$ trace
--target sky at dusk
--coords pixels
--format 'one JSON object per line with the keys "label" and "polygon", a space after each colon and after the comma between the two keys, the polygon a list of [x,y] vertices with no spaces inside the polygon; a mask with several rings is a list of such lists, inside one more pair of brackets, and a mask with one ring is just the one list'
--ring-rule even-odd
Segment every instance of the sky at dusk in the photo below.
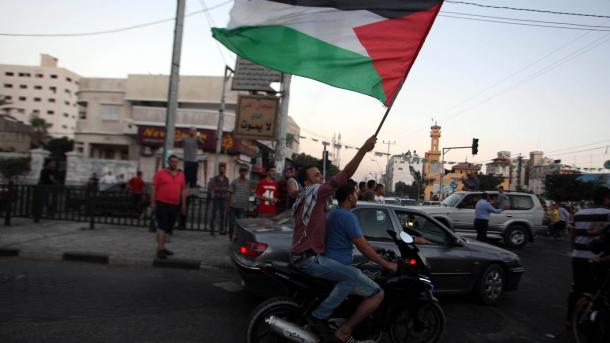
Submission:
{"label": "sky at dusk", "polygon": [[[496,9],[446,2],[443,7],[379,136],[379,141],[397,142],[389,147],[392,154],[415,150],[422,155],[430,147],[429,130],[434,120],[442,127],[441,147],[470,145],[472,137],[479,137],[479,154],[473,157],[468,149],[449,152],[445,160],[487,163],[500,151],[527,154],[534,150],[544,151],[547,156],[586,168],[602,166],[609,158],[610,126],[610,3],[606,0],[572,1],[567,0],[503,1],[475,0],[479,4],[601,15],[605,18]],[[60,65],[85,77],[124,77],[128,74],[169,74],[174,22],[168,21],[156,25],[104,35],[72,37],[15,37],[0,35],[0,64],[38,65],[40,53],[48,53],[60,59]],[[53,1],[21,0],[0,2],[0,33],[79,33],[115,29],[170,18],[175,15],[176,1],[60,0]],[[293,77],[289,113],[302,128],[301,151],[321,157],[322,145],[309,138],[330,140],[334,133],[341,133],[344,145],[360,146],[375,130],[385,110],[381,103],[365,95],[338,89],[300,77]],[[220,0],[187,0],[187,14],[210,7],[208,12],[187,16],[185,24],[181,68],[181,75],[222,75],[225,63],[233,68],[235,56],[211,38],[210,26],[224,27],[228,21],[232,2]],[[485,22],[471,19],[507,21],[488,17],[516,18],[557,23],[574,23],[594,26],[597,31],[575,30]],[[359,181],[384,168],[385,158],[368,155],[356,176]],[[353,156],[355,149],[341,151],[343,165]],[[378,144],[375,150],[387,152],[388,145]]]}

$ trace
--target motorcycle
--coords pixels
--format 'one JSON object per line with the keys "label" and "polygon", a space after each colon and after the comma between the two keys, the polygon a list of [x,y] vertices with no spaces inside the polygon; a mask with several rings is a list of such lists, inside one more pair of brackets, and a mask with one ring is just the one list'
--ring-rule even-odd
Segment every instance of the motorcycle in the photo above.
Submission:
{"label": "motorcycle", "polygon": [[[388,334],[393,343],[415,342],[430,343],[437,342],[443,333],[445,322],[445,315],[437,300],[432,294],[433,284],[430,280],[430,267],[425,257],[421,255],[411,236],[405,232],[401,232],[399,237],[392,231],[387,230],[389,235],[397,245],[401,256],[397,256],[393,251],[381,249],[378,252],[382,257],[398,264],[397,272],[386,271],[370,262],[361,263],[356,266],[380,285],[384,291],[385,295],[383,302],[374,313],[358,325],[352,334],[357,341],[380,342],[384,333]],[[309,328],[306,319],[328,295],[334,286],[332,282],[313,278],[301,272],[289,264],[275,261],[260,266],[262,271],[285,285],[292,297],[274,297],[260,304],[250,315],[246,332],[246,343],[286,342],[319,343],[319,339]],[[329,325],[333,331],[341,326],[354,312],[362,298],[350,295],[329,319]]]}

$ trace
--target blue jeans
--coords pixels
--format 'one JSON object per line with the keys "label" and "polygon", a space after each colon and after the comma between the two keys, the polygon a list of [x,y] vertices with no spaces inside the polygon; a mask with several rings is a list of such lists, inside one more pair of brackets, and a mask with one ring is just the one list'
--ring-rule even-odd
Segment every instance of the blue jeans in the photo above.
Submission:
{"label": "blue jeans", "polygon": [[[336,282],[336,285],[328,296],[312,314],[315,318],[325,320],[329,318],[337,307],[346,299],[348,295],[353,294],[365,297],[369,297],[378,293],[381,289],[375,282],[365,275],[358,269],[350,265],[345,265],[333,259],[320,255],[316,255],[294,264],[298,269],[310,276]],[[291,262],[295,261],[295,256],[291,255]]]}

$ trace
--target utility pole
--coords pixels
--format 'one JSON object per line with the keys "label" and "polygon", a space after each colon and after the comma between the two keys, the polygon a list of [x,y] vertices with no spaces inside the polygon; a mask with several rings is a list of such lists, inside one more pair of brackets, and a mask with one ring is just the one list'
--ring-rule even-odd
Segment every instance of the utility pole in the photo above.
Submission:
{"label": "utility pole", "polygon": [[167,110],[165,127],[166,129],[164,140],[163,159],[162,166],[167,167],[167,158],[173,153],[175,134],[175,121],[178,104],[177,98],[178,94],[179,77],[180,61],[182,41],[182,37],[184,22],[186,0],[177,0],[177,9],[175,23],[174,39],[171,69],[169,84]]}
{"label": "utility pole", "polygon": [[278,143],[276,146],[275,155],[275,165],[278,175],[283,175],[285,159],[286,142],[288,119],[288,112],[291,78],[291,74],[283,73],[280,92],[281,94],[280,110],[278,124],[278,135],[277,139]]}
{"label": "utility pole", "polygon": [[522,156],[520,152],[518,158],[517,184],[516,189],[517,191],[521,191],[522,186],[521,188],[522,183],[521,183],[522,165]]}
{"label": "utility pole", "polygon": [[323,166],[323,178],[326,179],[326,166],[328,159],[328,152],[326,148],[331,143],[324,141],[322,142],[323,146],[323,160],[322,158]]}
{"label": "utility pole", "polygon": [[234,70],[227,66],[225,66],[222,89],[221,97],[221,101],[219,111],[219,115],[217,127],[216,138],[215,158],[214,163],[213,176],[218,170],[219,160],[221,151],[222,143],[222,139],[224,123],[224,114],[226,99],[226,84],[229,79],[231,74],[234,74]]}

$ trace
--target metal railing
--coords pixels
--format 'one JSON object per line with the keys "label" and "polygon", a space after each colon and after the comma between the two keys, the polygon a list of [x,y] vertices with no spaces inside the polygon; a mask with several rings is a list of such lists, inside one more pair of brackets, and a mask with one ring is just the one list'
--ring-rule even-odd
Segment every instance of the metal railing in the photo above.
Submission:
{"label": "metal railing", "polygon": [[[10,225],[13,217],[31,218],[36,222],[43,220],[63,220],[89,223],[89,227],[93,229],[96,223],[113,225],[145,227],[155,228],[156,224],[153,211],[149,207],[150,202],[147,194],[135,195],[125,191],[100,191],[94,188],[86,186],[40,185],[0,184],[0,214],[4,220],[4,225]],[[204,191],[188,198],[186,216],[182,216],[177,222],[177,229],[186,230],[219,232],[222,227],[221,217],[224,222],[224,230],[228,232],[229,214],[228,204],[224,216],[217,212],[215,219],[216,225],[211,225],[213,205],[215,200]]]}

